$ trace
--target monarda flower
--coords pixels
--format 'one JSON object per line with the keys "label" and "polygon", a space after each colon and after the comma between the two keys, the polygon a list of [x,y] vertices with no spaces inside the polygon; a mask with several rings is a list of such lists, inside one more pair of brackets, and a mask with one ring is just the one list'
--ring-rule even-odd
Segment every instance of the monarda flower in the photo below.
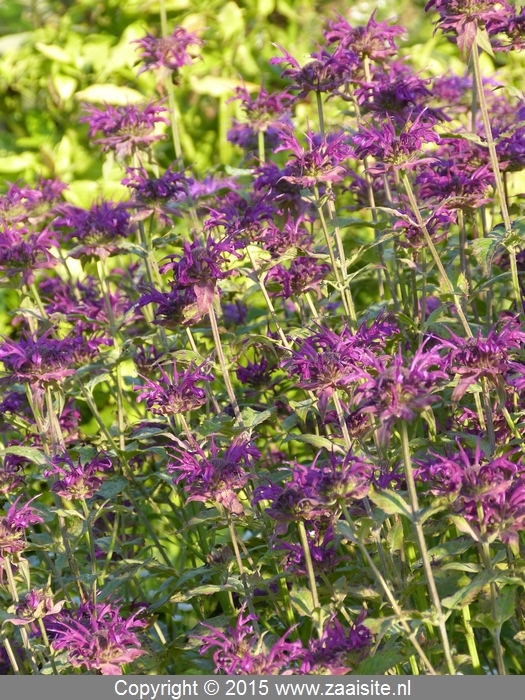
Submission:
{"label": "monarda flower", "polygon": [[59,200],[63,191],[67,189],[67,185],[58,180],[48,179],[38,179],[35,187],[21,186],[17,184],[10,184],[6,193],[0,196],[0,221],[6,228],[16,224],[21,224],[25,226],[39,222],[52,210],[52,206]]}
{"label": "monarda flower", "polygon": [[163,138],[163,134],[155,133],[158,124],[168,124],[169,120],[161,114],[167,110],[162,104],[149,103],[141,107],[134,105],[129,105],[114,107],[107,105],[102,110],[89,105],[84,106],[88,114],[80,118],[80,121],[89,123],[89,137],[94,138],[99,131],[103,137],[94,139],[94,143],[101,145],[103,153],[113,149],[119,159],[131,156],[138,150],[145,147],[158,140]]}
{"label": "monarda flower", "polygon": [[201,46],[204,42],[194,34],[189,32],[181,26],[176,26],[171,35],[158,37],[148,33],[143,37],[132,42],[138,45],[140,53],[140,60],[145,64],[139,69],[138,74],[150,70],[160,69],[166,72],[172,72],[177,76],[179,71],[183,66],[192,64],[194,58],[187,49],[191,46]]}
{"label": "monarda flower", "polygon": [[506,22],[512,11],[510,5],[504,0],[495,1],[491,0],[429,0],[424,8],[427,12],[432,9],[439,13],[440,17],[436,24],[444,33],[457,42],[458,47],[463,55],[468,55],[473,47],[478,29],[486,29],[489,35],[496,33],[505,27]]}
{"label": "monarda flower", "polygon": [[36,620],[41,620],[51,615],[56,615],[60,613],[66,601],[61,601],[57,603],[53,603],[53,597],[48,590],[38,589],[33,589],[23,597],[24,598],[15,605],[15,618],[9,618],[8,621],[15,626],[30,625],[32,635],[36,636],[40,636],[41,632],[39,628],[35,623]]}
{"label": "monarda flower", "polygon": [[121,618],[120,608],[112,603],[94,603],[90,600],[79,606],[77,610],[63,611],[45,623],[54,651],[68,651],[68,661],[76,668],[82,667],[89,671],[100,671],[102,675],[122,675],[122,664],[129,663],[147,652],[141,649],[141,643],[134,628],[144,628],[147,622],[137,619],[135,614],[126,619]]}
{"label": "monarda flower", "polygon": [[281,297],[288,299],[294,296],[300,295],[310,290],[318,291],[320,283],[330,271],[330,265],[321,263],[316,259],[309,256],[298,256],[292,260],[288,269],[280,264],[270,269],[266,278],[267,283],[271,283],[279,285],[280,289],[270,292],[271,296]]}
{"label": "monarda flower", "polygon": [[8,376],[1,380],[4,383],[28,382],[31,386],[41,386],[53,381],[59,382],[74,373],[72,366],[75,343],[71,338],[60,340],[49,337],[49,332],[39,337],[27,335],[21,337],[18,342],[7,338],[0,346],[0,360],[3,364]]}
{"label": "monarda flower", "polygon": [[235,247],[241,248],[249,243],[257,241],[265,231],[267,226],[271,222],[275,210],[262,197],[251,201],[243,198],[235,193],[230,193],[213,207],[209,207],[209,215],[204,224],[204,229],[209,232],[214,228],[220,228],[228,239],[234,242]]}
{"label": "monarda flower", "polygon": [[131,234],[133,230],[126,204],[104,201],[94,204],[88,211],[72,205],[57,206],[59,216],[54,222],[54,227],[64,227],[68,231],[66,235],[67,240],[72,240],[78,243],[77,248],[70,252],[71,257],[94,256],[104,259],[118,251],[118,242]]}
{"label": "monarda flower", "polygon": [[298,185],[302,188],[311,188],[323,183],[328,183],[332,184],[341,181],[346,173],[346,168],[341,164],[352,155],[352,150],[348,142],[348,137],[346,133],[331,134],[321,137],[311,132],[307,134],[308,148],[302,147],[293,133],[283,133],[281,145],[275,151],[292,150],[292,159],[286,162],[285,173],[281,178],[294,185]]}
{"label": "monarda flower", "polygon": [[[323,574],[332,573],[343,559],[338,553],[338,544],[334,537],[333,527],[329,526],[325,529],[319,526],[319,522],[309,523],[309,528],[307,532],[307,541],[313,568],[315,574]],[[307,576],[307,566],[302,545],[298,543],[281,541],[276,541],[275,546],[276,551],[285,550],[287,554],[282,564],[283,570],[290,574],[302,576]]]}
{"label": "monarda flower", "polygon": [[58,245],[55,233],[47,229],[38,232],[31,232],[24,228],[4,226],[0,228],[0,272],[4,279],[9,278],[13,284],[13,276],[18,274],[23,284],[31,284],[34,280],[34,274],[36,270],[54,267],[58,261],[50,252],[50,248]]}
{"label": "monarda flower", "polygon": [[178,414],[197,409],[206,402],[206,391],[197,385],[198,382],[207,381],[213,381],[214,377],[212,373],[204,370],[205,364],[196,367],[191,365],[182,373],[178,372],[175,362],[173,368],[173,379],[159,366],[163,382],[159,383],[145,378],[146,385],[137,385],[133,387],[135,391],[140,391],[137,401],[146,400],[147,407],[155,415],[162,415],[166,416]]}
{"label": "monarda flower", "polygon": [[351,140],[358,158],[373,157],[377,162],[368,169],[372,174],[411,169],[433,160],[423,156],[422,149],[425,144],[439,142],[439,137],[433,127],[431,120],[424,118],[425,110],[419,112],[413,121],[409,118],[401,128],[397,127],[393,119],[388,118],[379,124],[371,123],[367,124],[361,123]]}
{"label": "monarda flower", "polygon": [[329,21],[327,28],[322,32],[329,45],[335,43],[357,55],[361,62],[367,60],[377,63],[383,64],[397,54],[396,38],[404,35],[406,31],[403,27],[385,22],[377,22],[375,18],[375,10],[365,26],[352,27],[340,14],[336,20]]}
{"label": "monarda flower", "polygon": [[24,484],[23,466],[27,461],[16,455],[8,454],[3,457],[2,464],[0,467],[0,494],[6,495],[8,494],[12,494]]}
{"label": "monarda flower", "polygon": [[52,484],[51,490],[67,500],[75,499],[84,500],[94,495],[100,488],[104,479],[103,475],[113,469],[113,464],[110,457],[100,452],[95,458],[83,465],[79,457],[77,464],[66,454],[53,456],[52,467],[44,470],[44,477],[54,476],[59,478]]}
{"label": "monarda flower", "polygon": [[233,274],[232,270],[224,269],[227,262],[226,255],[232,254],[238,258],[240,254],[236,253],[233,241],[227,237],[216,241],[211,235],[206,238],[204,247],[195,236],[193,242],[183,241],[183,253],[167,256],[169,261],[160,268],[161,272],[173,271],[174,278],[172,284],[176,288],[189,288],[193,290],[197,304],[196,315],[200,318],[207,314],[216,292],[216,284],[218,280],[223,279]]}
{"label": "monarda flower", "polygon": [[137,303],[137,309],[152,303],[157,306],[154,317],[154,323],[173,330],[177,329],[182,325],[191,325],[199,321],[208,311],[208,307],[201,305],[202,313],[199,309],[196,293],[193,288],[173,285],[168,292],[162,292],[152,287],[144,286],[144,292]]}
{"label": "monarda flower", "polygon": [[245,120],[241,123],[233,119],[233,126],[228,133],[228,140],[249,151],[256,151],[258,147],[258,134],[262,131],[265,135],[265,146],[270,149],[274,149],[280,142],[281,128],[291,126],[291,116],[290,107],[294,98],[285,91],[276,93],[269,93],[262,86],[259,93],[254,99],[245,87],[238,87],[235,89],[236,95],[228,101],[240,100],[242,109],[245,115]]}
{"label": "monarda flower", "polygon": [[30,501],[19,507],[20,497],[9,508],[5,516],[0,516],[0,564],[4,556],[15,554],[25,550],[27,546],[26,535],[26,529],[31,525],[44,522],[43,518],[30,506]]}
{"label": "monarda flower", "polygon": [[450,339],[441,340],[435,348],[447,350],[442,362],[442,367],[447,371],[457,375],[459,381],[454,389],[452,396],[453,401],[459,401],[463,396],[469,387],[477,383],[481,378],[485,378],[498,389],[501,396],[505,391],[505,378],[507,374],[516,371],[525,371],[525,366],[512,360],[511,353],[520,349],[525,341],[525,333],[521,331],[519,325],[514,319],[501,328],[494,327],[485,338],[479,330],[475,338],[461,338],[449,331]]}
{"label": "monarda flower", "polygon": [[358,64],[358,59],[355,53],[343,47],[338,47],[332,55],[325,49],[311,55],[311,60],[301,67],[297,60],[280,46],[276,45],[284,55],[270,59],[270,65],[287,64],[291,67],[286,69],[282,72],[282,77],[290,78],[293,82],[290,89],[298,89],[297,99],[301,99],[307,96],[312,91],[317,93],[336,92],[350,80],[354,71]]}
{"label": "monarda flower", "polygon": [[390,362],[383,358],[377,359],[375,371],[361,373],[362,382],[356,390],[357,394],[362,396],[363,401],[360,407],[360,411],[378,416],[380,423],[378,435],[382,442],[388,441],[392,427],[397,420],[411,421],[420,413],[430,406],[437,398],[434,394],[440,386],[440,380],[448,379],[448,374],[441,369],[442,361],[436,349],[427,351],[420,348],[407,364],[399,351]]}
{"label": "monarda flower", "polygon": [[221,455],[212,437],[209,458],[200,446],[188,446],[170,461],[167,468],[168,474],[176,474],[175,483],[185,480],[184,493],[188,495],[187,501],[211,501],[221,504],[228,512],[238,515],[244,514],[244,509],[238,498],[237,492],[244,487],[248,479],[245,469],[251,467],[252,461],[260,456],[259,450],[245,438],[237,437],[233,442]]}
{"label": "monarda flower", "polygon": [[288,675],[293,673],[298,666],[298,662],[304,657],[305,651],[300,641],[291,642],[287,640],[290,630],[271,646],[265,644],[264,639],[260,639],[255,632],[252,623],[258,618],[251,614],[245,615],[244,606],[239,612],[236,622],[235,627],[230,626],[224,631],[220,630],[209,625],[202,624],[212,632],[201,638],[202,646],[199,654],[204,655],[209,649],[215,649],[213,656],[215,667],[215,673],[223,673],[227,675]]}
{"label": "monarda flower", "polygon": [[155,212],[163,224],[170,224],[169,214],[177,214],[176,200],[186,198],[193,180],[187,177],[181,172],[173,172],[170,167],[159,177],[150,177],[144,167],[127,169],[128,176],[122,180],[122,184],[133,190],[133,198],[127,205],[136,209],[138,213],[134,216],[134,220],[140,220]]}
{"label": "monarda flower", "polygon": [[311,638],[308,647],[308,651],[301,665],[300,672],[304,674],[335,675],[344,675],[349,673],[369,654],[373,640],[371,632],[363,623],[367,612],[363,610],[356,622],[345,628],[333,614],[331,618],[324,628],[322,636],[318,639]]}

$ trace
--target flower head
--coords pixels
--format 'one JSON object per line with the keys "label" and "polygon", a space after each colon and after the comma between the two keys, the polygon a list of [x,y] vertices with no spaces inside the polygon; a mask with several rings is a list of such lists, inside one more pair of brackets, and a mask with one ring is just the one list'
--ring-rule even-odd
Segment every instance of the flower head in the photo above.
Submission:
{"label": "flower head", "polygon": [[356,622],[345,628],[334,615],[324,628],[322,636],[318,639],[311,639],[309,645],[307,654],[301,665],[301,673],[308,674],[320,674],[343,675],[352,670],[369,652],[373,640],[371,632],[363,623],[367,612],[363,610]]}
{"label": "flower head", "polygon": [[220,453],[213,438],[210,443],[209,458],[200,446],[188,447],[169,462],[167,470],[169,474],[176,474],[175,483],[185,480],[185,493],[189,494],[188,501],[213,501],[221,504],[226,510],[237,515],[244,514],[244,509],[237,496],[237,492],[244,487],[248,479],[245,468],[250,466],[253,459],[259,458],[260,454],[256,447],[243,437],[237,437],[233,442],[224,452]]}
{"label": "flower head", "polygon": [[34,272],[38,269],[50,268],[57,264],[57,259],[50,253],[50,247],[58,245],[54,232],[45,228],[39,232],[31,232],[24,228],[4,226],[0,228],[0,272],[11,279],[14,274],[19,274],[23,283],[30,284],[34,281]]}
{"label": "flower head", "polygon": [[136,618],[136,613],[124,620],[121,616],[119,607],[112,603],[94,603],[89,599],[75,610],[63,611],[51,620],[46,622],[46,628],[51,634],[53,648],[57,651],[64,650],[68,652],[68,660],[75,667],[83,667],[89,671],[98,670],[104,675],[120,675],[122,671],[122,664],[131,662],[147,652],[141,649],[141,643],[134,629],[146,627],[146,623]]}
{"label": "flower head", "polygon": [[211,633],[201,638],[202,646],[199,653],[204,654],[211,649],[216,649],[213,655],[216,673],[224,673],[228,675],[278,675],[293,668],[304,655],[305,651],[300,641],[290,642],[286,640],[291,629],[269,648],[258,638],[251,623],[257,619],[253,614],[244,615],[244,606],[240,611],[236,621],[235,627],[229,626],[226,631],[222,631],[209,625],[205,624]]}
{"label": "flower head", "polygon": [[197,382],[208,381],[213,381],[214,375],[204,370],[205,364],[195,367],[191,364],[182,374],[178,372],[175,362],[173,368],[173,380],[169,377],[162,367],[159,368],[163,380],[162,384],[146,379],[146,386],[136,385],[133,390],[142,392],[137,396],[137,402],[146,399],[147,408],[155,415],[172,415],[194,410],[204,404],[206,400],[206,392],[200,387],[196,386]]}
{"label": "flower head", "polygon": [[163,138],[162,134],[155,133],[156,125],[162,123],[169,123],[167,118],[160,115],[167,110],[162,104],[149,103],[141,107],[129,104],[124,106],[113,107],[107,104],[103,110],[88,105],[84,105],[88,115],[81,117],[80,121],[89,123],[89,137],[94,138],[99,131],[103,137],[95,139],[94,143],[101,145],[103,152],[114,150],[118,158],[130,156],[142,147],[146,147],[155,141]]}
{"label": "flower head", "polygon": [[52,490],[62,497],[68,500],[75,499],[85,500],[98,491],[103,482],[103,474],[112,470],[113,466],[111,459],[103,453],[99,453],[95,458],[82,465],[80,457],[76,465],[67,454],[55,455],[52,460],[52,467],[44,471],[44,477],[54,476],[62,477],[52,483]]}
{"label": "flower head", "polygon": [[359,57],[360,61],[367,59],[376,63],[383,63],[397,54],[396,38],[405,34],[406,30],[402,27],[388,22],[376,22],[374,10],[366,25],[353,27],[340,15],[334,20],[328,22],[328,26],[323,33],[326,40],[329,44],[336,44],[350,50]]}
{"label": "flower head", "polygon": [[185,65],[191,65],[193,58],[187,47],[203,45],[203,41],[194,34],[186,30],[181,26],[177,26],[169,36],[156,37],[148,32],[145,36],[132,42],[138,45],[140,53],[140,60],[145,64],[139,69],[139,74],[147,70],[162,69],[176,73]]}
{"label": "flower head", "polygon": [[26,529],[31,525],[43,522],[43,518],[30,506],[31,500],[19,507],[20,497],[10,507],[5,516],[0,516],[0,561],[3,556],[17,553],[22,551],[27,547],[26,536]]}

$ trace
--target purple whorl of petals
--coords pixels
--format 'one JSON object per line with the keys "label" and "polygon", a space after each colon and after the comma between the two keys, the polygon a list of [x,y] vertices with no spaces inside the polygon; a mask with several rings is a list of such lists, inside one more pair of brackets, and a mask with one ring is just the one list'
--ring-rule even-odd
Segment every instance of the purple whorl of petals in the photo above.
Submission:
{"label": "purple whorl of petals", "polygon": [[[163,138],[163,134],[154,134],[157,124],[169,124],[167,117],[160,115],[167,110],[162,104],[149,103],[140,107],[135,105],[129,105],[114,107],[106,104],[103,110],[89,105],[83,105],[88,114],[80,118],[80,122],[87,122],[89,126],[88,134],[95,144],[101,145],[103,152],[114,150],[118,158],[122,158],[132,155],[137,149],[148,146],[152,143]],[[101,138],[95,138],[98,132],[102,134]]]}
{"label": "purple whorl of petals", "polygon": [[309,290],[318,290],[319,284],[330,271],[330,265],[321,263],[317,259],[307,256],[298,256],[292,260],[288,269],[280,264],[270,269],[266,277],[267,281],[281,286],[279,290],[270,292],[271,296],[282,297],[287,299],[293,296],[299,295]]}
{"label": "purple whorl of petals", "polygon": [[282,179],[294,185],[298,185],[302,188],[310,188],[322,183],[335,183],[341,181],[346,173],[346,168],[341,164],[351,156],[352,150],[348,142],[348,136],[344,132],[326,135],[322,137],[309,131],[307,136],[307,148],[303,148],[292,131],[283,133],[281,145],[275,151],[291,150],[292,154],[292,159],[288,161]]}
{"label": "purple whorl of petals", "polygon": [[8,555],[15,554],[24,550],[27,546],[25,530],[31,525],[44,522],[43,518],[30,506],[31,501],[19,506],[20,496],[9,508],[5,516],[0,516],[0,567],[3,556]]}
{"label": "purple whorl of petals", "polygon": [[270,384],[271,380],[270,376],[272,371],[275,367],[274,365],[270,365],[267,359],[263,357],[260,361],[253,362],[248,361],[246,367],[240,365],[236,370],[236,375],[240,382],[253,388],[258,389],[266,387]]}
{"label": "purple whorl of petals", "polygon": [[204,370],[205,364],[195,367],[191,365],[182,373],[178,372],[175,362],[173,368],[173,380],[169,377],[161,366],[159,370],[163,381],[159,383],[145,378],[146,384],[133,386],[134,390],[142,392],[137,397],[137,402],[145,400],[148,408],[154,415],[163,415],[168,416],[194,410],[204,404],[206,400],[206,391],[200,387],[196,386],[197,382],[208,381],[213,381],[214,377],[212,373]]}
{"label": "purple whorl of petals", "polygon": [[256,634],[252,624],[257,618],[251,614],[245,615],[244,606],[239,612],[235,626],[222,631],[207,624],[202,624],[212,633],[201,637],[202,646],[200,652],[203,656],[209,649],[215,649],[213,656],[215,667],[215,673],[223,673],[227,675],[276,675],[293,673],[293,668],[297,668],[298,663],[306,654],[300,641],[291,642],[286,640],[291,631],[291,629],[269,648],[264,643]]}
{"label": "purple whorl of petals", "polygon": [[130,42],[138,45],[137,49],[140,53],[140,60],[145,64],[139,69],[138,74],[149,70],[162,68],[167,70],[176,72],[184,66],[192,63],[193,57],[187,50],[189,46],[201,46],[204,42],[194,34],[186,30],[181,26],[176,26],[171,35],[158,37],[148,33],[144,37]]}
{"label": "purple whorl of petals", "polygon": [[173,199],[180,197],[184,197],[193,183],[193,179],[186,177],[183,172],[174,172],[170,167],[159,177],[151,177],[143,167],[137,168],[126,168],[127,177],[122,180],[122,184],[133,190],[133,195],[134,201],[143,204],[151,203]]}
{"label": "purple whorl of petals", "polygon": [[336,43],[340,46],[349,50],[358,56],[361,61],[367,59],[376,63],[383,63],[397,54],[396,38],[404,35],[406,31],[403,27],[385,22],[377,22],[375,18],[375,10],[365,26],[352,27],[340,14],[336,20],[330,20],[323,34],[328,44]]}
{"label": "purple whorl of petals", "polygon": [[58,180],[52,179],[37,179],[36,187],[21,186],[17,184],[10,184],[6,193],[0,196],[0,222],[6,227],[16,224],[22,224],[27,225],[39,220],[52,210],[52,206],[59,200],[63,191],[67,189],[67,185]]}
{"label": "purple whorl of petals", "polygon": [[214,228],[220,228],[228,239],[233,241],[241,247],[249,242],[257,241],[271,222],[275,209],[267,203],[263,197],[251,201],[231,192],[213,207],[209,207],[209,216],[204,222],[204,229],[209,232]]}
{"label": "purple whorl of petals", "polygon": [[383,173],[391,170],[410,169],[428,161],[430,159],[422,157],[422,149],[425,144],[439,142],[439,137],[433,127],[432,120],[424,119],[425,111],[420,111],[413,121],[409,118],[400,130],[396,126],[393,119],[389,118],[378,124],[374,123],[361,123],[352,140],[356,155],[360,158],[371,157],[376,159],[376,164],[369,168],[371,173]]}
{"label": "purple whorl of petals", "polygon": [[38,269],[50,268],[57,264],[57,259],[50,253],[50,247],[58,245],[55,232],[45,228],[39,232],[31,232],[24,228],[19,227],[3,226],[0,230],[0,272],[10,277],[15,274],[20,273],[23,283],[30,284],[34,281],[34,272]]}
{"label": "purple whorl of petals", "polygon": [[53,482],[51,490],[67,500],[76,499],[87,499],[94,495],[100,488],[103,482],[102,475],[113,470],[113,465],[111,459],[103,453],[99,453],[95,458],[83,465],[79,457],[77,464],[66,454],[53,456],[52,466],[44,471],[44,477],[56,476],[61,477]]}
{"label": "purple whorl of petals", "polygon": [[[486,457],[477,441],[474,451],[464,448],[457,439],[457,452],[443,455],[431,453],[423,460],[414,460],[417,465],[415,473],[419,481],[423,483],[423,489],[435,497],[446,497],[451,500],[454,511],[462,515],[474,529],[480,540],[482,531],[486,531],[486,536],[491,541],[497,538],[506,543],[517,545],[519,532],[525,530],[525,466],[521,457],[517,462],[510,461],[511,454],[490,459]],[[457,521],[458,527],[463,530],[462,521]]]}
{"label": "purple whorl of petals", "polygon": [[356,54],[343,47],[336,48],[333,54],[323,49],[311,55],[311,59],[302,68],[293,56],[280,46],[276,45],[284,56],[271,58],[270,65],[288,64],[290,68],[285,69],[282,73],[282,78],[289,78],[293,81],[290,89],[298,89],[297,99],[301,99],[307,96],[312,91],[321,93],[337,91],[351,79],[353,72],[358,64],[358,58]]}
{"label": "purple whorl of petals", "polygon": [[22,336],[18,341],[7,339],[0,345],[0,359],[9,375],[4,381],[15,382],[27,382],[31,385],[46,383],[52,381],[60,381],[73,373],[72,365],[76,342],[70,338],[59,340],[49,337],[49,332],[39,337],[35,337],[28,335]]}
{"label": "purple whorl of petals", "polygon": [[204,308],[201,313],[198,307],[196,292],[190,287],[178,287],[174,284],[168,292],[162,292],[152,287],[144,286],[144,292],[137,303],[137,308],[141,308],[146,305],[152,303],[156,305],[156,309],[154,319],[154,323],[172,329],[177,329],[182,325],[190,325],[200,320],[207,312]]}
{"label": "purple whorl of petals", "polygon": [[187,501],[213,501],[219,503],[229,512],[239,515],[245,512],[236,492],[244,487],[248,479],[245,469],[251,465],[253,459],[257,459],[260,455],[259,450],[244,437],[237,437],[223,453],[219,453],[213,437],[210,442],[210,457],[207,457],[202,448],[196,445],[184,449],[168,463],[167,470],[169,474],[176,474],[175,483],[185,480],[184,494],[188,494]]}
{"label": "purple whorl of petals", "polygon": [[[309,522],[307,534],[307,541],[313,568],[315,574],[328,573],[335,571],[337,566],[343,559],[338,553],[338,549],[332,526],[328,526],[324,532],[317,522]],[[302,545],[297,543],[275,540],[275,551],[283,550],[286,552],[285,559],[282,564],[283,570],[290,574],[302,576],[308,576],[304,552]]]}
{"label": "purple whorl of petals", "polygon": [[45,624],[54,650],[59,651],[64,650],[68,652],[68,661],[75,667],[83,667],[89,671],[99,670],[102,675],[122,675],[122,664],[129,663],[147,652],[141,649],[141,643],[134,628],[144,628],[147,623],[136,618],[137,613],[124,620],[121,616],[120,608],[112,603],[94,603],[89,599],[75,610],[62,612],[51,619],[47,619]]}
{"label": "purple whorl of petals", "polygon": [[311,639],[308,646],[308,651],[301,665],[300,672],[304,674],[319,674],[342,675],[349,673],[369,652],[373,641],[371,632],[363,623],[367,612],[363,610],[356,622],[346,629],[334,615],[327,624],[320,639]]}
{"label": "purple whorl of petals", "polygon": [[512,351],[519,350],[525,342],[525,335],[516,319],[512,319],[502,327],[493,327],[485,338],[479,330],[476,337],[464,339],[449,331],[450,339],[440,339],[436,346],[437,350],[447,350],[442,362],[443,370],[459,376],[459,381],[453,392],[452,397],[453,401],[459,401],[463,396],[469,387],[485,376],[490,383],[501,391],[505,391],[505,384],[504,380],[507,373],[518,371],[525,371],[525,365],[511,360],[510,355]]}
{"label": "purple whorl of petals", "polygon": [[80,248],[74,257],[84,254],[106,257],[118,249],[118,240],[129,236],[133,230],[126,204],[121,202],[102,201],[94,204],[87,210],[69,204],[57,207],[58,217],[54,222],[55,227],[67,229],[66,239],[78,242]]}

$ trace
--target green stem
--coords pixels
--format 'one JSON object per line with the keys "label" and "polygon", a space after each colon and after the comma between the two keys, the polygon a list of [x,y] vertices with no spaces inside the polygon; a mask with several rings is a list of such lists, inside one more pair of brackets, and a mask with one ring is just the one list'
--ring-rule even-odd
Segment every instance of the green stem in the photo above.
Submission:
{"label": "green stem", "polygon": [[209,309],[209,315],[211,327],[215,345],[217,352],[222,373],[229,399],[233,409],[237,424],[242,428],[244,427],[243,420],[231,381],[221,341],[220,334],[214,309],[212,302]]}
{"label": "green stem", "polygon": [[463,311],[460,298],[455,292],[452,284],[449,279],[420,212],[415,197],[413,190],[407,175],[403,173],[402,178],[406,193],[409,199],[412,210],[416,218],[418,225],[424,234],[425,240],[440,274],[443,286],[448,294],[453,297],[457,312],[466,333],[469,338],[474,337]]}
{"label": "green stem", "polygon": [[299,520],[297,524],[301,543],[304,555],[310,590],[312,597],[312,603],[314,610],[317,614],[317,628],[319,639],[322,635],[323,621],[323,613],[321,609],[317,592],[317,588],[309,544],[307,537],[306,529],[303,521]]}
{"label": "green stem", "polygon": [[405,421],[400,421],[400,430],[404,467],[409,497],[412,513],[412,519],[416,532],[428,589],[432,603],[435,609],[438,626],[445,656],[446,663],[450,674],[455,675],[455,668],[451,653],[449,641],[439,595],[437,590],[423,530],[419,517],[419,503],[412,468],[408,434]]}
{"label": "green stem", "polygon": [[484,675],[483,669],[482,669],[478,653],[474,632],[471,623],[470,609],[468,604],[461,609],[465,631],[465,637],[472,663],[474,674],[479,675]]}
{"label": "green stem", "polygon": [[237,536],[230,512],[226,510],[226,515],[230,534],[230,538],[233,546],[237,564],[244,590],[247,602],[249,611],[255,618],[253,621],[255,630],[258,636],[260,636],[260,631],[258,625],[257,618],[253,604],[251,592],[249,588],[243,563],[239,547]]}
{"label": "green stem", "polygon": [[86,533],[88,540],[90,552],[91,568],[91,572],[94,577],[92,588],[92,597],[93,603],[96,603],[97,593],[97,582],[96,578],[97,574],[97,563],[95,555],[95,549],[92,522],[90,518],[90,513],[86,503],[85,499],[81,499],[81,506],[84,514],[86,526]]}
{"label": "green stem", "polygon": [[[485,136],[489,152],[490,160],[495,181],[496,190],[500,205],[503,220],[507,236],[511,236],[512,228],[503,181],[493,137],[481,72],[478,47],[476,42],[472,49],[472,59],[477,96],[485,132]],[[525,315],[518,273],[515,246],[510,244],[507,248],[509,252],[512,284],[521,323],[525,323]]]}
{"label": "green stem", "polygon": [[264,165],[266,161],[265,154],[265,136],[263,130],[258,130],[258,152],[259,160],[260,164]]}
{"label": "green stem", "polygon": [[[14,603],[19,603],[19,598],[9,556],[5,556],[3,560],[4,569],[6,573],[9,589]],[[23,625],[20,629],[23,644],[27,654],[33,673],[37,675],[40,673],[38,668],[33,650],[30,643],[26,628]]]}
{"label": "green stem", "polygon": [[346,521],[350,529],[352,536],[352,541],[360,550],[386,596],[397,618],[399,623],[403,628],[407,636],[430,675],[437,675],[435,670],[418,641],[413,631],[405,619],[406,616],[401,609],[387,583],[376,566],[365,545],[361,542],[356,533],[354,524],[345,503],[341,501],[341,507]]}

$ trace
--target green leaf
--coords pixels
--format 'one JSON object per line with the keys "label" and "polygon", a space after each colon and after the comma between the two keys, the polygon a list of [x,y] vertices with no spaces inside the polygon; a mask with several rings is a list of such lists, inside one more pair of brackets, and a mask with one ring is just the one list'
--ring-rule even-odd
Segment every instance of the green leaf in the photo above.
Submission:
{"label": "green leaf", "polygon": [[330,452],[335,451],[343,454],[344,450],[329,439],[319,436],[311,434],[292,434],[283,439],[283,443],[287,443],[293,441],[303,442],[311,445],[318,449],[325,449]]}
{"label": "green leaf", "polygon": [[36,448],[32,447],[12,446],[0,451],[0,456],[11,455],[22,457],[37,465],[48,465],[49,461],[45,455]]}
{"label": "green leaf", "polygon": [[410,506],[402,497],[398,492],[392,491],[385,489],[381,490],[371,489],[369,497],[374,503],[376,505],[388,515],[399,514],[404,516],[412,522],[413,520],[413,514]]}
{"label": "green leaf", "polygon": [[105,499],[112,500],[119,494],[128,486],[128,480],[121,476],[115,476],[105,481],[104,481],[101,487],[98,492],[98,495]]}
{"label": "green leaf", "polygon": [[516,611],[516,601],[515,588],[511,586],[508,586],[499,591],[496,601],[496,613],[495,620],[498,626],[502,626],[505,621],[513,617]]}
{"label": "green leaf", "polygon": [[387,534],[387,542],[391,553],[394,553],[402,548],[404,535],[403,531],[402,522],[399,520],[397,520]]}
{"label": "green leaf", "polygon": [[406,655],[400,650],[393,649],[381,651],[363,660],[350,675],[384,675],[386,672],[397,664],[406,661]]}
{"label": "green leaf", "polygon": [[482,28],[478,25],[476,37],[476,44],[490,56],[494,59],[494,54],[488,33],[485,27]]}
{"label": "green leaf", "polygon": [[51,60],[59,63],[68,64],[72,64],[72,58],[69,53],[59,46],[55,45],[48,45],[41,42],[36,42],[35,47],[40,53]]}
{"label": "green leaf", "polygon": [[487,238],[479,238],[473,241],[472,246],[473,253],[477,261],[481,266],[486,275],[490,274],[490,272],[494,257],[501,242],[501,239],[495,236],[490,236]]}
{"label": "green leaf", "polygon": [[292,605],[300,614],[311,618],[314,608],[312,594],[308,588],[300,587],[294,587],[290,593],[290,598]]}
{"label": "green leaf", "polygon": [[135,104],[145,102],[147,98],[135,89],[124,86],[120,86],[109,83],[104,84],[93,84],[82,90],[75,93],[76,100],[94,103],[106,103],[112,105],[120,105]]}
{"label": "green leaf", "polygon": [[474,578],[469,584],[458,591],[452,596],[443,598],[442,603],[443,606],[452,610],[457,610],[461,609],[472,602],[477,596],[480,591],[492,582],[498,578],[498,572],[491,572],[483,571]]}
{"label": "green leaf", "polygon": [[275,411],[274,408],[266,410],[261,412],[255,411],[250,407],[246,407],[242,412],[242,417],[246,428],[253,428],[265,421],[269,419]]}

